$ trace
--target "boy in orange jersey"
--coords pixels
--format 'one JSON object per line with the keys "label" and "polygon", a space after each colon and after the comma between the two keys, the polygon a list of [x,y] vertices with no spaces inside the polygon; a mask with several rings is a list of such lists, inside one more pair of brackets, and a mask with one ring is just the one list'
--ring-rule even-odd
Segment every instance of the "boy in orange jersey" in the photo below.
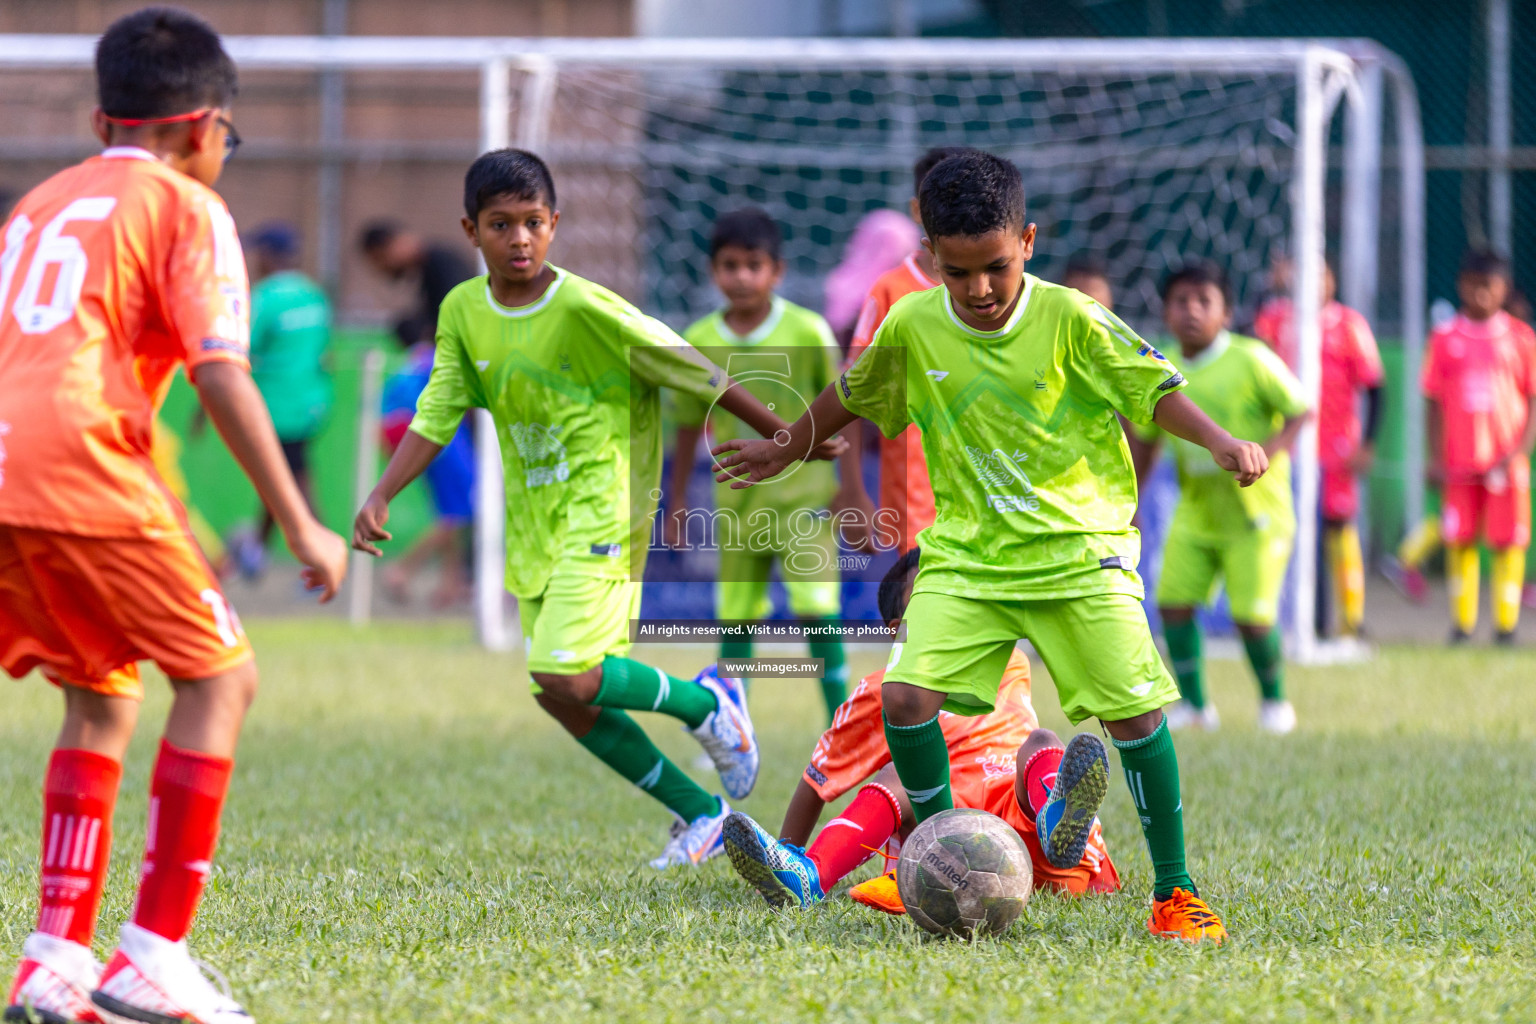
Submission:
{"label": "boy in orange jersey", "polygon": [[[1359,477],[1368,471],[1374,457],[1374,445],[1381,418],[1384,372],[1374,336],[1364,316],[1336,300],[1336,281],[1332,268],[1324,264],[1321,321],[1321,368],[1318,416],[1319,461],[1322,475],[1319,498],[1328,568],[1339,604],[1339,619],[1344,635],[1358,636],[1364,620],[1365,576],[1362,546],[1355,520],[1359,510]],[[1295,329],[1291,299],[1281,296],[1268,300],[1256,315],[1253,334],[1268,344],[1294,371],[1297,363]],[[1365,409],[1363,421],[1357,407],[1363,394]]]}
{"label": "boy in orange jersey", "polygon": [[[919,437],[919,430],[914,424],[894,439],[880,438],[878,529],[870,531],[884,542],[894,532],[900,553],[916,547],[918,533],[933,523],[936,514],[934,498]],[[871,342],[894,302],[908,294],[933,288],[939,284],[930,253],[921,246],[895,267],[879,277],[867,296],[856,323],[848,355],[850,366]],[[964,147],[941,147],[928,150],[914,165],[914,193],[908,208],[913,221],[919,221],[916,193],[927,173],[943,159],[962,151]]]}
{"label": "boy in orange jersey", "polygon": [[[41,909],[7,1001],[6,1020],[250,1022],[249,1014],[201,976],[184,943],[213,857],[239,729],[258,682],[250,646],[188,530],[184,511],[152,466],[152,420],[177,367],[184,365],[206,411],[283,530],[307,583],[329,601],[345,575],[346,545],[313,518],[297,489],[248,368],[248,281],[232,217],[211,186],[238,142],[227,109],[236,87],[234,67],[211,28],[182,12],[149,8],[114,22],[97,45],[99,105],[92,118],[105,152],[51,178],[21,199],[4,229],[0,271],[0,399],[0,663],[16,678],[37,668],[64,693],[65,717],[44,785]],[[136,906],[104,973],[89,949],[109,858],[112,812],[142,693],[136,662],[153,659],[170,678],[175,697],[152,776],[145,852]]]}
{"label": "boy in orange jersey", "polygon": [[[789,805],[777,840],[744,814],[734,813],[725,825],[726,848],[737,871],[775,907],[817,903],[846,875],[916,824],[910,803],[895,773],[883,729],[881,690],[884,671],[866,676],[838,710],[831,727],[820,738]],[[1081,849],[1066,852],[1067,867],[1057,867],[1046,855],[1037,823],[1061,776],[1072,777],[1072,768],[1059,772],[1064,760],[1079,763],[1087,746],[1102,751],[1102,744],[1089,735],[1070,755],[1054,732],[1040,727],[1030,700],[1029,658],[1015,649],[1003,675],[993,713],[977,717],[947,715],[942,718],[952,766],[951,784],[956,806],[980,808],[999,816],[1019,832],[1032,856],[1035,888],[1069,894],[1117,892],[1121,884],[1105,845],[1100,824],[1095,820]],[[905,612],[921,549],[907,551],[883,578],[879,594],[881,614],[894,628]],[[855,901],[892,914],[904,914],[893,869],[853,887],[849,894]],[[822,829],[815,842],[802,851],[826,804],[859,787],[855,800]]]}
{"label": "boy in orange jersey", "polygon": [[1432,333],[1420,383],[1427,401],[1427,445],[1431,481],[1442,485],[1441,533],[1445,544],[1453,626],[1449,641],[1463,643],[1477,626],[1479,571],[1478,533],[1494,548],[1493,591],[1497,643],[1513,643],[1519,614],[1531,520],[1529,455],[1536,442],[1536,337],[1529,326],[1503,311],[1511,277],[1506,260],[1490,252],[1471,252],[1464,258],[1457,283],[1461,306],[1458,315]]}

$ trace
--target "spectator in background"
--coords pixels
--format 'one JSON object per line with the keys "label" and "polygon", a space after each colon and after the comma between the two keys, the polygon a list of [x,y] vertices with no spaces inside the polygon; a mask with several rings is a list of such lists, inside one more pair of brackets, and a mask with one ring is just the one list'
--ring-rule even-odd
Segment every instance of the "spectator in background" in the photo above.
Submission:
{"label": "spectator in background", "polygon": [[846,351],[866,297],[877,280],[888,271],[898,266],[911,253],[919,249],[921,233],[917,225],[908,217],[892,209],[877,209],[865,215],[859,222],[845,248],[842,260],[829,274],[824,285],[824,315],[841,347]]}
{"label": "spectator in background", "polygon": [[[253,280],[250,358],[254,380],[267,405],[288,464],[309,506],[314,507],[307,449],[326,421],[332,402],[332,386],[323,362],[330,338],[331,310],[325,291],[298,268],[300,249],[298,230],[285,222],[271,222],[255,230],[248,239],[249,263]],[[256,532],[232,537],[230,549],[240,573],[247,578],[258,577],[265,567],[267,547],[275,522],[265,508]]]}
{"label": "spectator in background", "polygon": [[418,291],[417,305],[394,324],[394,330],[402,345],[409,347],[421,341],[434,342],[438,310],[443,300],[454,287],[475,275],[475,268],[459,248],[425,241],[421,236],[393,220],[379,219],[366,224],[359,238],[360,248],[368,262],[380,274],[391,281],[401,281],[411,277],[416,279]]}
{"label": "spectator in background", "polygon": [[1088,296],[1110,311],[1114,309],[1114,295],[1105,264],[1101,259],[1087,252],[1080,252],[1070,257],[1063,274],[1061,283]]}

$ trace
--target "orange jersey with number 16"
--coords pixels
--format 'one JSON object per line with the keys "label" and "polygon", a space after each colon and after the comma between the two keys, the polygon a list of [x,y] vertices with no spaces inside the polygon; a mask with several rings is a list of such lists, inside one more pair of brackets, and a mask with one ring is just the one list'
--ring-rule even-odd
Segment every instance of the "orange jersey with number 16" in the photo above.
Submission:
{"label": "orange jersey with number 16", "polygon": [[183,534],[182,510],[154,470],[151,454],[152,422],[177,367],[220,361],[247,365],[249,297],[245,265],[232,217],[218,194],[135,147],[114,147],[47,180],[19,201],[0,238],[0,502],[0,523],[81,536],[151,538]]}

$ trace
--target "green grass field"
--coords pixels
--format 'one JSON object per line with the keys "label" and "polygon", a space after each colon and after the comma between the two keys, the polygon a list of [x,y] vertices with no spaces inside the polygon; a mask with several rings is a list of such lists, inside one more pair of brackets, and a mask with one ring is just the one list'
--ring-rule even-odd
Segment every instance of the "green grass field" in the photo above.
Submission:
{"label": "green grass field", "polygon": [[[388,624],[360,634],[328,621],[249,624],[261,658],[264,688],[246,732],[215,877],[192,940],[194,951],[227,971],[238,995],[262,1022],[588,1020],[1171,1021],[1176,1020],[1536,1020],[1536,753],[1536,655],[1506,652],[1395,648],[1367,666],[1291,672],[1302,729],[1283,741],[1251,728],[1256,699],[1239,663],[1216,663],[1213,688],[1227,724],[1219,734],[1180,738],[1193,872],[1235,936],[1226,948],[1182,948],[1144,934],[1150,868],[1125,789],[1116,781],[1102,817],[1127,893],[1072,901],[1038,895],[1005,939],[971,945],[931,940],[905,920],[883,918],[838,897],[812,912],[771,915],[721,858],[692,873],[657,874],[644,865],[665,840],[665,812],[615,777],[544,719],[528,695],[519,658],[482,653],[462,627]],[[6,689],[0,735],[0,938],[13,954],[33,922],[41,771],[59,713],[58,698],[35,677]],[[775,826],[820,725],[812,685],[763,682],[754,693],[766,770],[745,808]],[[99,953],[127,913],[142,837],[147,767],[168,696],[156,684],[127,770]],[[689,761],[697,747],[668,719],[641,715],[668,752]],[[644,652],[679,674],[695,671],[705,650],[653,647]],[[1037,667],[1036,703],[1046,724],[1063,729],[1052,688]],[[853,667],[867,671],[884,652],[860,648]]]}

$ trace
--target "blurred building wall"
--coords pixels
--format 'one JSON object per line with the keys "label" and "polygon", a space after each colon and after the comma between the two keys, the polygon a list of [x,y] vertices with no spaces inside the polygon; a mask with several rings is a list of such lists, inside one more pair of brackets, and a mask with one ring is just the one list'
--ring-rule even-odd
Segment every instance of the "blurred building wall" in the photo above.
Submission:
{"label": "blurred building wall", "polygon": [[[369,72],[342,75],[340,113],[342,135],[322,142],[322,74],[306,72],[243,71],[234,120],[246,142],[218,185],[243,230],[275,217],[298,223],[306,234],[305,267],[332,284],[343,321],[380,324],[411,301],[408,287],[383,284],[355,256],[358,228],[374,217],[389,216],[434,238],[463,246],[466,257],[474,255],[460,228],[463,171],[479,150],[479,82],[474,72],[429,73]],[[356,35],[568,36],[626,36],[633,33],[632,0],[264,0],[178,0],[178,5],[203,17],[224,34],[323,35],[328,23]],[[88,129],[95,98],[90,73],[0,70],[0,191],[16,197],[52,173],[100,149]],[[557,166],[564,205],[576,215],[565,220],[553,257],[577,271],[598,272],[626,292],[634,292],[633,246],[596,247],[583,238],[579,206],[606,217],[638,204],[615,192],[613,182],[586,182],[578,169],[567,175]],[[116,18],[145,5],[137,0],[5,0],[0,5],[0,32],[99,33]],[[337,169],[334,207],[321,209],[321,166],[329,162]],[[328,273],[319,263],[316,241],[329,230],[336,256]],[[612,220],[604,225],[605,237],[613,237]],[[583,203],[597,192],[604,201]]]}

